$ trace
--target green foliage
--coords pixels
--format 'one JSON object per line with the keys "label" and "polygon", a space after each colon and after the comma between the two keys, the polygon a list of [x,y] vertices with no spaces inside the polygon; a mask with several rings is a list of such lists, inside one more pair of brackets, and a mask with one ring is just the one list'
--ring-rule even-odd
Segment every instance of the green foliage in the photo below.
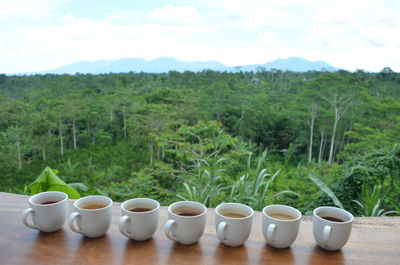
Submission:
{"label": "green foliage", "polygon": [[309,177],[324,193],[330,197],[336,206],[342,209],[344,208],[342,203],[339,200],[328,186],[323,182],[315,176],[312,174],[310,174]]}
{"label": "green foliage", "polygon": [[[115,201],[140,196],[157,198],[164,206],[182,197],[202,201],[211,207],[223,201],[234,200],[250,204],[257,209],[269,203],[282,203],[294,206],[307,213],[319,205],[334,205],[332,199],[308,177],[311,173],[328,186],[344,207],[356,214],[361,214],[363,210],[351,200],[362,202],[362,186],[382,185],[381,209],[400,209],[400,148],[398,144],[400,137],[400,74],[386,68],[379,73],[337,71],[333,72],[311,72],[301,73],[275,70],[267,71],[261,69],[257,72],[224,73],[211,71],[155,74],[139,73],[88,75],[60,75],[0,76],[0,153],[1,191],[24,193],[24,189],[38,177],[46,166],[60,170],[60,176],[83,196],[95,193],[108,195]],[[309,106],[314,103],[320,106],[314,124],[312,163],[307,163],[311,131],[307,123],[310,119]],[[335,119],[334,101],[335,96],[352,105],[341,118],[334,132]],[[301,196],[276,196],[289,190]],[[268,146],[269,154],[263,158],[263,152]],[[333,164],[325,163],[330,156]],[[258,160],[252,161],[252,156],[259,156]],[[320,128],[326,128],[325,133],[320,133]],[[332,138],[335,142],[330,153]]]}
{"label": "green foliage", "polygon": [[362,216],[384,216],[390,214],[399,214],[400,212],[396,211],[386,211],[385,213],[385,210],[381,208],[382,198],[381,192],[382,190],[382,186],[380,185],[374,185],[371,193],[369,192],[368,187],[364,184],[362,187],[362,197],[361,195],[362,200],[361,202],[357,200],[353,200],[362,210]]}
{"label": "green foliage", "polygon": [[[354,200],[362,201],[362,189],[363,185],[369,186],[380,185],[388,196],[382,203],[384,209],[396,209],[400,202],[398,192],[400,165],[400,150],[399,145],[395,145],[394,147],[388,150],[371,151],[362,156],[354,156],[350,159],[346,160],[344,164],[338,167],[335,171],[331,173],[333,181],[331,182],[332,191],[343,204],[344,208],[356,214],[361,214],[360,208],[351,201]],[[328,203],[327,198],[321,197],[317,200],[317,204],[323,205]]]}
{"label": "green foliage", "polygon": [[66,193],[70,199],[76,199],[80,198],[80,194],[71,186],[67,184],[63,181],[56,175],[57,171],[55,171],[48,167],[46,167],[43,171],[37,178],[36,180],[29,185],[30,194],[33,195],[41,192],[50,191],[61,191]]}
{"label": "green foliage", "polygon": [[269,194],[270,192],[269,188],[272,184],[279,173],[279,169],[272,177],[267,173],[267,169],[263,167],[268,152],[267,148],[260,156],[257,161],[257,165],[255,170],[251,170],[251,158],[252,154],[250,153],[248,158],[247,165],[247,170],[245,174],[240,177],[233,185],[229,194],[228,201],[236,202],[246,204],[254,208],[255,209],[260,210],[269,203],[275,198],[280,195],[287,194],[292,194],[298,196],[300,196],[296,193],[288,190],[278,192],[273,195]]}
{"label": "green foliage", "polygon": [[222,158],[219,158],[216,153],[213,158],[210,159],[210,163],[202,159],[200,161],[205,167],[197,177],[194,184],[190,186],[187,182],[183,183],[186,193],[186,197],[185,195],[177,194],[178,198],[185,200],[197,201],[202,203],[208,207],[216,207],[218,204],[217,198],[221,196],[222,188],[221,177],[220,173],[225,172],[225,169],[220,168],[220,164],[226,159]]}

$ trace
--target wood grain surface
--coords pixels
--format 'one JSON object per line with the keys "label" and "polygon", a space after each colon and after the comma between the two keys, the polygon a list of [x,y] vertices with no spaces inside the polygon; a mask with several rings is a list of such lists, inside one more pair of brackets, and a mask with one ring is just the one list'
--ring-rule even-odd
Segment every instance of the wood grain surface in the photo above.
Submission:
{"label": "wood grain surface", "polygon": [[[163,233],[163,227],[167,220],[167,207],[160,207],[160,222],[156,233],[152,239],[144,242],[137,242],[123,236],[118,230],[117,223],[120,217],[120,203],[114,203],[112,224],[106,235],[97,239],[89,239],[73,232],[69,229],[66,223],[60,231],[53,233],[43,233],[23,225],[21,217],[22,211],[29,206],[28,201],[28,196],[5,193],[0,193],[0,264],[339,264],[391,264],[400,264],[400,217],[356,218],[349,241],[342,250],[333,252],[324,251],[316,245],[312,233],[312,217],[303,217],[298,237],[291,247],[283,250],[275,249],[266,245],[261,230],[261,212],[255,212],[251,235],[244,245],[240,247],[232,248],[220,244],[216,236],[214,224],[214,209],[208,209],[206,229],[204,234],[198,243],[190,246],[181,245],[168,240]],[[72,211],[72,199],[69,203],[69,215]]]}

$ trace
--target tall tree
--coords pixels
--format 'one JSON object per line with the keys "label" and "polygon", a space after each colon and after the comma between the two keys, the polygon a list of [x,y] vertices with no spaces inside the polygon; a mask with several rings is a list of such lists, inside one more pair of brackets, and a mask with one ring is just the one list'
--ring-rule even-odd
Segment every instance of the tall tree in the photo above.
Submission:
{"label": "tall tree", "polygon": [[329,155],[328,163],[331,164],[334,162],[334,149],[336,133],[337,127],[340,120],[344,116],[351,105],[352,103],[351,99],[349,98],[346,99],[336,93],[335,93],[331,99],[325,99],[328,100],[334,112],[334,123],[332,129],[332,135],[330,148]]}
{"label": "tall tree", "polygon": [[310,133],[309,150],[308,159],[308,163],[311,163],[312,159],[312,154],[313,138],[314,126],[314,122],[316,118],[319,106],[317,103],[313,102],[311,106],[309,108],[310,116],[310,120],[307,120],[307,122],[310,128]]}

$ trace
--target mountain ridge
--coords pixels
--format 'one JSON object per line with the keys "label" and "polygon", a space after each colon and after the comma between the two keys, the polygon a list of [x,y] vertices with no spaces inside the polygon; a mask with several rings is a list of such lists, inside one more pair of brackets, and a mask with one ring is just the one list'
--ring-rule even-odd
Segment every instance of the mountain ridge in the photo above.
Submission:
{"label": "mountain ridge", "polygon": [[303,72],[312,71],[337,71],[338,69],[321,60],[313,62],[300,57],[279,58],[273,61],[262,64],[255,64],[239,66],[227,66],[215,60],[203,61],[183,61],[170,57],[161,57],[151,60],[147,60],[140,58],[123,58],[115,60],[80,61],[57,68],[43,71],[37,71],[24,74],[74,74],[78,73],[85,74],[123,73],[132,72],[137,72],[160,73],[172,71],[176,71],[180,72],[189,71],[197,72],[205,70],[224,71],[231,72],[268,70],[275,69],[285,71]]}

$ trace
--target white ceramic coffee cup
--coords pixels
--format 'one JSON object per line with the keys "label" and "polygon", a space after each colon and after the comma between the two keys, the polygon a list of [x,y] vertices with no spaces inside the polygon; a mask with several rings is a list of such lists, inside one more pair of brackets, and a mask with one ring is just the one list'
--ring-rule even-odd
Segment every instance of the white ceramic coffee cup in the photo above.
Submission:
{"label": "white ceramic coffee cup", "polygon": [[[354,218],[352,214],[345,210],[338,208],[334,207],[324,206],[315,209],[313,213],[313,234],[316,241],[319,246],[324,249],[329,250],[336,250],[341,249],[345,245],[349,238],[351,233]],[[321,217],[328,217],[326,216],[337,218],[343,220],[343,222],[330,221]]]}
{"label": "white ceramic coffee cup", "polygon": [[[189,201],[182,201],[171,204],[168,208],[168,215],[169,219],[165,225],[164,232],[167,238],[176,242],[186,245],[194,244],[199,240],[203,233],[205,228],[205,225],[207,209],[203,204],[197,202]],[[185,209],[189,212],[194,210],[200,214],[193,216],[183,216],[176,214],[175,210],[179,209]]]}
{"label": "white ceramic coffee cup", "polygon": [[[68,223],[71,230],[77,233],[83,234],[87,237],[91,238],[95,238],[103,236],[107,231],[110,226],[112,217],[112,200],[105,196],[92,195],[94,196],[88,196],[78,199],[74,204],[74,212],[69,216]],[[104,208],[94,209],[83,209],[82,207],[92,204],[101,204],[106,206]]]}
{"label": "white ceramic coffee cup", "polygon": [[[121,206],[121,212],[122,216],[119,221],[118,226],[121,233],[126,236],[135,240],[140,241],[146,240],[151,238],[155,232],[158,226],[159,210],[160,205],[157,201],[152,199],[146,198],[136,198],[125,201]],[[146,208],[151,210],[143,212],[134,212],[129,210],[134,208]]]}
{"label": "white ceramic coffee cup", "polygon": [[[221,203],[215,210],[215,225],[218,239],[224,244],[231,247],[241,246],[247,239],[249,236],[251,231],[254,212],[252,208],[246,205],[238,203]],[[233,214],[240,214],[246,217],[241,218],[237,218],[227,217],[223,215],[228,213]]]}
{"label": "white ceramic coffee cup", "polygon": [[[43,232],[54,232],[61,229],[64,224],[67,217],[68,200],[68,196],[65,192],[52,191],[47,192],[42,192],[30,197],[29,202],[30,208],[25,209],[22,214],[22,220],[24,224],[28,227],[39,230]],[[57,201],[56,203],[48,204],[40,204],[47,201]],[[31,215],[33,223],[28,222],[28,216]]]}
{"label": "white ceramic coffee cup", "polygon": [[[300,211],[292,207],[284,205],[270,205],[265,207],[262,212],[262,231],[265,239],[270,246],[277,248],[287,248],[294,242],[297,237],[300,225],[301,219],[301,215]],[[293,218],[290,220],[285,220],[272,217],[276,214],[285,214]]]}

